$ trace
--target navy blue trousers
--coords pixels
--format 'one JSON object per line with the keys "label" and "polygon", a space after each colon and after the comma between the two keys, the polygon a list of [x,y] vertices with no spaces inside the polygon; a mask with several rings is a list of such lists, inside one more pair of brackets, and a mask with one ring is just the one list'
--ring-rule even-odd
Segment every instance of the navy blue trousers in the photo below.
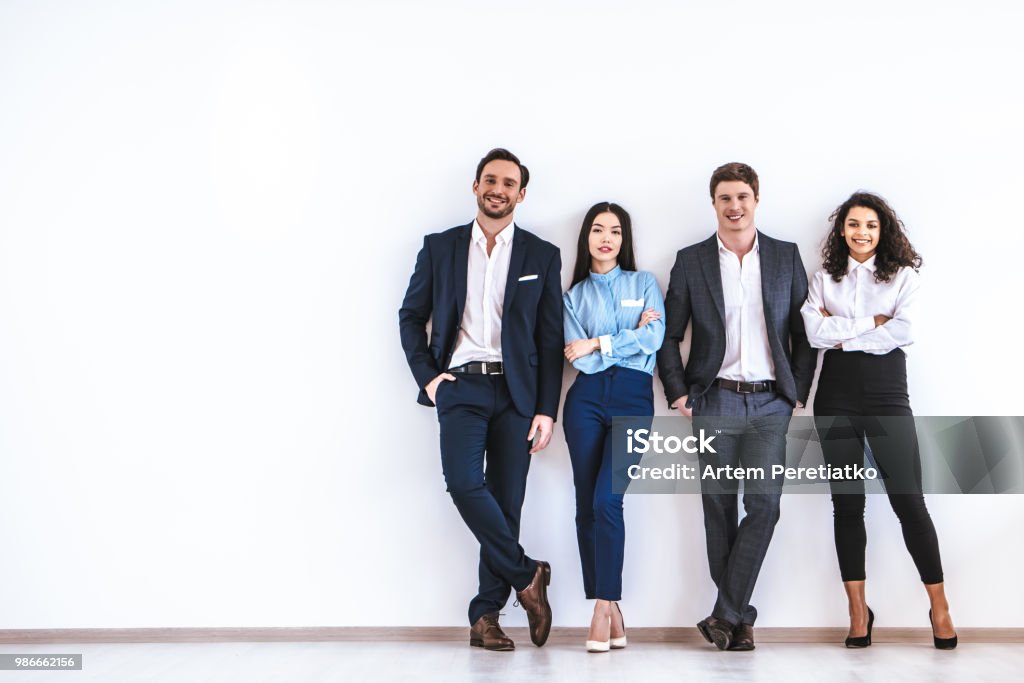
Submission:
{"label": "navy blue trousers", "polygon": [[536,562],[526,556],[518,541],[521,513],[530,461],[528,435],[532,417],[524,417],[515,410],[503,375],[460,375],[456,381],[440,382],[435,401],[440,428],[440,446],[443,472],[448,490],[463,520],[480,544],[479,585],[477,594],[470,602],[468,615],[471,626],[485,613],[498,611],[505,605],[512,589],[521,590],[528,586],[536,571]]}
{"label": "navy blue trousers", "polygon": [[[710,575],[719,590],[712,616],[737,624],[754,624],[758,613],[750,600],[780,514],[781,491],[771,485],[760,491],[754,481],[746,481],[742,500],[745,512],[742,522],[738,518],[738,495],[734,492],[723,491],[702,477],[702,498]],[[717,452],[698,455],[702,472],[706,466],[761,467],[770,473],[772,465],[785,464],[786,436],[794,407],[774,392],[743,394],[713,386],[693,405],[694,433],[701,429],[716,435],[714,445]]]}
{"label": "navy blue trousers", "polygon": [[565,434],[573,470],[576,499],[576,527],[586,599],[621,600],[625,537],[623,513],[623,495],[613,492],[612,477],[623,476],[629,463],[621,463],[617,475],[612,460],[612,416],[654,416],[652,376],[642,371],[617,367],[591,375],[580,373],[567,394],[563,413]]}

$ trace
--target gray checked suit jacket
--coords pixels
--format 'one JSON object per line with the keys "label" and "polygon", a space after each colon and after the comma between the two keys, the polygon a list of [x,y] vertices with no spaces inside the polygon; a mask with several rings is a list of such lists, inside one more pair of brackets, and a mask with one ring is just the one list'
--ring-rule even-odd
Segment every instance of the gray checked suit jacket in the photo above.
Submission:
{"label": "gray checked suit jacket", "polygon": [[[726,343],[724,300],[716,233],[708,239],[679,251],[671,275],[666,300],[666,328],[665,341],[657,356],[658,369],[670,405],[681,396],[688,396],[688,407],[712,385],[722,366]],[[774,239],[758,231],[763,301],[768,336],[776,374],[777,392],[793,404],[807,401],[816,362],[816,354],[807,341],[800,310],[807,296],[807,276],[796,244]],[[692,319],[690,356],[684,368],[679,346]]]}

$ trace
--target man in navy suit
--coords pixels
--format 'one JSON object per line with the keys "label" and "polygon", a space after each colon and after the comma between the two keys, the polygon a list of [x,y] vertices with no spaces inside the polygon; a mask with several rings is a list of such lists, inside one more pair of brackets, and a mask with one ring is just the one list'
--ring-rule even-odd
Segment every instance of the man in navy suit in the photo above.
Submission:
{"label": "man in navy suit", "polygon": [[[694,419],[694,429],[724,427],[715,438],[715,452],[699,454],[702,475],[707,467],[760,467],[770,474],[772,465],[785,463],[786,432],[793,409],[806,404],[816,360],[805,335],[800,309],[807,295],[807,277],[796,245],[769,237],[755,228],[754,215],[759,199],[758,175],[747,164],[729,163],[714,170],[709,187],[719,226],[715,236],[678,252],[666,298],[666,336],[657,361],[669,406]],[[701,477],[709,569],[719,592],[712,614],[697,625],[703,636],[722,650],[753,650],[753,625],[758,612],[749,602],[779,515],[780,487],[765,487],[746,481],[743,501],[746,517],[738,523],[737,495],[720,484]],[[693,322],[689,358],[684,369],[679,346],[689,322]]]}
{"label": "man in navy suit", "polygon": [[[498,613],[515,587],[518,600],[527,611],[531,640],[539,647],[546,641],[552,621],[547,594],[551,566],[527,556],[518,542],[520,518],[531,455],[544,449],[550,441],[560,396],[563,346],[560,259],[558,248],[513,224],[513,210],[524,199],[530,172],[515,155],[503,149],[493,149],[479,162],[473,187],[479,211],[472,223],[425,237],[399,314],[402,345],[419,388],[419,404],[437,407],[442,466],[447,488],[462,518],[480,544],[479,589],[469,606],[470,644],[492,650],[513,650],[514,644],[499,627]],[[432,320],[429,343],[425,331],[428,320]]]}

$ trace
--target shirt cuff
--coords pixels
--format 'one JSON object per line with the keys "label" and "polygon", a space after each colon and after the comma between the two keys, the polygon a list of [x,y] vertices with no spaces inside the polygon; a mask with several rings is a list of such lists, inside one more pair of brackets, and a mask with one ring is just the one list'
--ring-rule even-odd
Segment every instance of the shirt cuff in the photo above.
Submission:
{"label": "shirt cuff", "polygon": [[604,355],[612,355],[611,335],[600,335],[598,338],[600,346],[601,353]]}

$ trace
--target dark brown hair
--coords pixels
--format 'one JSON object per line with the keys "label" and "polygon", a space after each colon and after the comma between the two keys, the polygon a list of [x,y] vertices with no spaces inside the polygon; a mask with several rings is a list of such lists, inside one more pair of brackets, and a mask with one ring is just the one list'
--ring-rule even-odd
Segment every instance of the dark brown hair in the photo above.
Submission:
{"label": "dark brown hair", "polygon": [[752,167],[746,164],[738,162],[731,162],[718,167],[712,174],[710,182],[710,195],[714,201],[715,193],[718,184],[724,181],[740,181],[746,183],[752,188],[755,199],[759,199],[759,184],[757,174]]}
{"label": "dark brown hair", "polygon": [[578,239],[577,248],[577,256],[570,288],[589,277],[592,258],[589,249],[589,237],[594,220],[600,213],[611,212],[619,219],[622,232],[622,244],[617,258],[618,266],[625,271],[636,271],[636,266],[630,216],[621,206],[610,202],[599,202],[590,208],[583,220]]}
{"label": "dark brown hair", "polygon": [[905,233],[903,223],[885,200],[879,195],[864,191],[858,191],[853,194],[832,213],[829,219],[831,227],[822,247],[823,267],[835,282],[840,282],[847,271],[850,251],[845,238],[842,234],[846,218],[853,207],[872,209],[879,217],[880,231],[875,257],[875,281],[888,283],[901,267],[911,267],[918,271],[923,262],[922,258],[914,249]]}
{"label": "dark brown hair", "polygon": [[479,162],[476,171],[476,183],[480,181],[484,167],[493,160],[503,160],[515,163],[519,168],[521,175],[521,184],[519,190],[526,189],[529,179],[529,172],[526,166],[521,163],[517,156],[506,149],[502,148],[494,148],[487,153]]}

